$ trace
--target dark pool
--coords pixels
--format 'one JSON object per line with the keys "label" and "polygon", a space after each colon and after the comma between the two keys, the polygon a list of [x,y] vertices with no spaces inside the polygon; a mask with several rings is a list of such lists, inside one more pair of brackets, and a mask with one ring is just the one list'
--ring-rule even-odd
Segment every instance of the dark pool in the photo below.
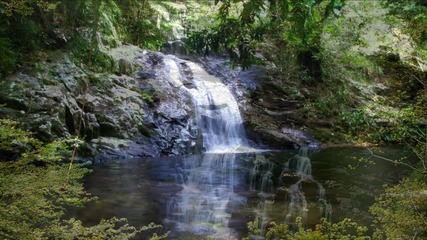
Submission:
{"label": "dark pool", "polygon": [[[93,165],[94,172],[85,178],[85,186],[88,192],[99,197],[98,201],[88,204],[73,214],[87,225],[96,224],[101,218],[126,217],[132,225],[141,226],[154,222],[164,225],[163,232],[171,231],[170,237],[177,239],[229,239],[240,238],[245,235],[247,222],[259,217],[264,224],[270,221],[294,223],[297,216],[302,217],[305,225],[310,228],[325,217],[333,221],[351,218],[365,225],[370,226],[372,219],[367,210],[376,196],[383,192],[383,184],[395,184],[409,172],[387,161],[371,158],[373,164],[361,164],[353,171],[348,165],[356,165],[356,159],[369,158],[370,152],[363,148],[332,148],[315,152],[305,150],[272,152],[212,154],[172,157],[107,161]],[[375,150],[377,154],[394,159],[403,156],[411,157],[410,152],[400,147],[383,147]]]}

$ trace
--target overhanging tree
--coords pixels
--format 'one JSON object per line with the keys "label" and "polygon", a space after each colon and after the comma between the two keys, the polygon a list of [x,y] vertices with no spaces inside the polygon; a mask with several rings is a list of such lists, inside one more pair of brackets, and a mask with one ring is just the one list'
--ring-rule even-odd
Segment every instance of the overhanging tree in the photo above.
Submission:
{"label": "overhanging tree", "polygon": [[252,0],[248,1],[240,0],[216,0],[215,3],[220,4],[219,11],[216,23],[213,27],[190,33],[190,44],[199,53],[208,54],[212,52],[226,51],[229,55],[232,61],[246,67],[258,61],[255,56],[257,52],[257,43],[264,41],[264,37],[268,34],[273,34],[280,37],[289,44],[289,46],[301,52],[310,52],[312,56],[316,55],[318,51],[318,47],[323,21],[333,13],[338,14],[344,4],[344,0],[322,0],[318,1],[310,0],[271,0],[267,1],[261,0]]}

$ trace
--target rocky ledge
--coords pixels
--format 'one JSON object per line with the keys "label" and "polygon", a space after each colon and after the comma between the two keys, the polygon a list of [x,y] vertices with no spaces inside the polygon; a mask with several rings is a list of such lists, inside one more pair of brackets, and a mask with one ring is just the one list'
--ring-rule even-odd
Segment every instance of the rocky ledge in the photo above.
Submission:
{"label": "rocky ledge", "polygon": [[222,79],[234,93],[238,101],[244,122],[245,128],[249,138],[259,145],[276,149],[288,149],[304,147],[308,147],[312,149],[316,149],[320,148],[320,143],[312,137],[305,131],[308,125],[304,118],[303,109],[304,93],[298,91],[291,96],[289,93],[284,90],[282,80],[275,75],[276,69],[271,66],[255,66],[245,70],[239,68],[231,69],[227,63],[227,59],[219,57],[199,58],[198,62],[203,65],[208,72]]}
{"label": "rocky ledge", "polygon": [[116,158],[120,157],[124,158],[183,154],[195,151],[197,130],[195,124],[191,97],[185,92],[181,91],[170,84],[162,60],[163,54],[146,51],[133,46],[124,45],[108,52],[114,63],[113,74],[101,74],[92,72],[81,66],[76,65],[66,53],[54,53],[46,62],[42,62],[8,77],[0,82],[0,113],[2,117],[8,117],[20,121],[24,127],[28,128],[39,138],[46,141],[77,135],[84,137],[86,143],[82,153],[87,156],[95,156]]}
{"label": "rocky ledge", "polygon": [[[196,124],[191,96],[181,88],[175,86],[171,78],[171,71],[164,62],[165,57],[162,53],[147,51],[134,46],[122,45],[107,52],[114,64],[110,73],[101,74],[90,71],[82,64],[78,65],[65,53],[52,53],[47,60],[36,64],[8,77],[0,82],[0,116],[18,120],[39,138],[46,141],[78,135],[84,138],[86,143],[81,152],[84,156],[91,156],[99,158],[126,158],[189,154],[199,152],[200,138]],[[239,103],[249,137],[259,144],[274,148],[296,148],[303,146],[316,148],[320,145],[304,132],[299,109],[302,105],[297,101],[286,100],[286,96],[277,87],[267,68],[255,67],[245,71],[229,68],[221,58],[204,58],[198,60],[210,73],[219,77],[232,89]]]}

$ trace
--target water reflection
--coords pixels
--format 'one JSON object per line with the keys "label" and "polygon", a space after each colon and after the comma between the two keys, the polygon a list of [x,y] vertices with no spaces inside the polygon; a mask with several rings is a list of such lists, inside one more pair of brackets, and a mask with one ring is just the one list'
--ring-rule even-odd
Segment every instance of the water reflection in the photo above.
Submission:
{"label": "water reflection", "polygon": [[183,167],[178,167],[179,171],[175,174],[177,179],[183,179],[183,189],[167,203],[167,220],[176,224],[179,231],[187,231],[206,234],[227,234],[230,232],[228,228],[229,223],[232,216],[233,209],[245,204],[245,198],[238,193],[239,184],[244,183],[244,172],[241,164],[236,164],[237,154],[207,154],[197,159],[191,158],[184,160]]}
{"label": "water reflection", "polygon": [[115,161],[95,166],[95,172],[86,179],[86,188],[95,195],[100,196],[100,201],[91,204],[77,214],[87,224],[96,223],[99,219],[115,216],[128,218],[131,224],[139,226],[154,222],[161,223],[177,237],[187,234],[208,235],[221,239],[233,237],[239,238],[246,232],[246,223],[257,217],[266,225],[270,221],[293,224],[297,216],[301,216],[307,227],[313,226],[323,217],[339,220],[347,216],[363,220],[367,215],[367,209],[377,194],[381,192],[383,182],[397,179],[397,171],[393,165],[382,164],[373,166],[368,169],[351,172],[346,167],[353,156],[364,155],[364,150],[341,150],[324,151],[310,154],[304,151],[266,152],[230,154],[212,154],[139,160]]}

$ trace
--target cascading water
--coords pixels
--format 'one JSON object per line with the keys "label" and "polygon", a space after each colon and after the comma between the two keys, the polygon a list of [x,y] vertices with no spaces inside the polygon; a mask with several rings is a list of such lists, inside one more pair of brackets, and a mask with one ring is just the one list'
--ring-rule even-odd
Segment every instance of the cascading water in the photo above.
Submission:
{"label": "cascading water", "polygon": [[[207,152],[236,152],[246,148],[247,143],[237,102],[228,88],[217,78],[209,74],[199,66],[192,62],[182,60],[172,56],[166,56],[164,60],[169,69],[170,83],[177,87],[184,88],[192,96],[196,112],[196,118],[199,128],[203,135],[203,146]],[[188,82],[189,79],[192,83],[191,87],[188,87],[183,84],[183,81]]]}
{"label": "cascading water", "polygon": [[304,148],[288,162],[279,179],[273,173],[276,166],[262,154],[252,154],[249,161],[252,169],[245,169],[237,161],[237,153],[258,151],[247,146],[247,141],[237,103],[229,89],[217,78],[209,74],[196,64],[192,62],[179,59],[173,56],[165,56],[164,61],[169,77],[169,83],[176,87],[184,90],[192,96],[197,122],[203,137],[203,147],[206,152],[198,160],[192,156],[185,160],[174,177],[183,188],[178,194],[169,200],[167,208],[167,220],[174,223],[180,230],[202,234],[214,234],[221,237],[230,233],[229,227],[232,216],[231,211],[238,206],[246,206],[248,199],[235,191],[249,177],[250,189],[245,191],[257,193],[257,207],[255,211],[257,217],[261,218],[264,225],[270,221],[268,215],[273,212],[278,212],[274,205],[278,193],[274,182],[280,182],[282,176],[290,173],[296,181],[282,184],[288,185],[286,191],[288,196],[289,204],[287,208],[283,210],[282,217],[289,224],[294,223],[297,216],[301,216],[305,222],[309,210],[306,196],[302,189],[302,185],[308,181],[317,184],[319,209],[326,217],[330,216],[330,208],[325,199],[325,192],[323,186],[311,177],[311,163],[308,157],[308,150]]}
{"label": "cascading water", "polygon": [[199,125],[203,134],[203,144],[208,152],[237,151],[239,147],[242,147],[246,145],[246,138],[242,123],[242,119],[240,115],[238,105],[229,89],[218,79],[207,73],[200,67],[193,63],[188,64],[193,74],[194,80],[197,90],[197,94],[193,94],[196,106],[196,114]]}
{"label": "cascading water", "polygon": [[[177,223],[180,229],[186,231],[206,232],[220,234],[229,232],[228,225],[231,217],[226,208],[245,200],[233,191],[238,181],[234,172],[238,171],[235,164],[236,157],[235,152],[244,151],[251,148],[246,147],[246,139],[237,103],[229,89],[217,78],[209,74],[196,64],[188,61],[181,60],[168,55],[164,60],[169,69],[170,83],[177,87],[183,88],[192,95],[196,111],[196,119],[203,136],[203,148],[207,151],[200,161],[190,161],[186,163],[185,170],[180,173],[179,179],[187,179],[183,185],[183,190],[168,203],[168,219]],[[191,80],[191,87],[186,86],[181,82]]]}
{"label": "cascading water", "polygon": [[321,183],[320,183],[314,179],[311,174],[312,172],[311,160],[308,156],[308,148],[301,148],[298,154],[291,158],[289,162],[285,166],[282,176],[287,176],[291,175],[296,178],[296,181],[288,186],[289,204],[286,215],[286,223],[291,224],[295,223],[296,217],[302,217],[302,221],[304,222],[307,220],[308,208],[307,199],[304,192],[302,191],[302,187],[303,183],[313,183],[318,190],[318,195],[317,197],[320,211],[320,215],[324,215],[325,218],[330,219],[332,212],[330,204],[326,201],[325,194],[325,190]]}
{"label": "cascading water", "polygon": [[[277,223],[285,223],[291,226],[295,226],[297,217],[301,217],[302,223],[307,224],[315,222],[320,218],[325,218],[330,220],[332,212],[332,206],[327,202],[326,197],[325,190],[321,183],[315,180],[312,175],[312,167],[308,148],[301,148],[299,153],[290,158],[283,166],[283,171],[281,172],[276,184],[274,182],[275,170],[278,166],[266,158],[264,154],[257,154],[253,162],[253,166],[250,172],[250,190],[257,192],[257,206],[254,210],[254,214],[260,221],[260,240],[264,234],[269,224],[272,220]],[[281,206],[275,202],[282,201],[287,204]],[[309,214],[312,218],[310,222],[308,218]]]}
{"label": "cascading water", "polygon": [[[329,152],[309,154],[306,149],[302,149],[298,154],[293,150],[262,152],[247,147],[242,121],[236,103],[228,89],[217,79],[208,74],[195,64],[172,56],[151,57],[156,76],[149,82],[153,84],[169,85],[166,89],[176,88],[177,92],[170,97],[165,94],[161,95],[177,104],[182,103],[185,110],[179,117],[168,118],[169,114],[157,116],[167,120],[160,136],[166,135],[170,125],[179,124],[185,132],[185,120],[198,123],[199,134],[195,135],[194,124],[188,124],[188,136],[192,139],[202,139],[197,146],[203,145],[206,153],[198,155],[135,159],[127,161],[120,160],[98,165],[94,174],[88,177],[86,186],[89,191],[100,197],[101,200],[84,209],[80,214],[88,225],[95,224],[101,219],[115,216],[126,217],[132,225],[145,225],[151,222],[162,223],[166,230],[170,230],[172,239],[241,239],[247,231],[247,223],[257,217],[261,220],[261,230],[265,230],[269,222],[284,223],[294,226],[297,216],[303,217],[304,226],[314,227],[322,217],[331,218],[332,206],[326,199],[326,192],[321,182],[332,180],[330,184],[324,186],[343,190],[348,182],[358,187],[359,179],[346,177],[341,179],[331,173],[331,167],[337,167],[333,172],[339,173],[349,162],[341,163],[342,155],[353,154],[354,149],[347,150],[346,154]],[[346,194],[345,191],[327,191],[329,195],[341,202],[338,209],[343,208],[353,216],[353,205],[346,202],[352,200],[355,192]],[[357,190],[360,201],[365,201],[368,192]],[[189,105],[194,105],[194,119],[188,119]],[[384,170],[382,164],[376,172],[382,174]],[[365,183],[370,183],[372,178],[366,177],[364,172]],[[194,104],[187,102],[191,94]],[[173,116],[173,106],[168,108]],[[309,157],[314,156],[313,166]],[[389,171],[396,170],[390,165]]]}

